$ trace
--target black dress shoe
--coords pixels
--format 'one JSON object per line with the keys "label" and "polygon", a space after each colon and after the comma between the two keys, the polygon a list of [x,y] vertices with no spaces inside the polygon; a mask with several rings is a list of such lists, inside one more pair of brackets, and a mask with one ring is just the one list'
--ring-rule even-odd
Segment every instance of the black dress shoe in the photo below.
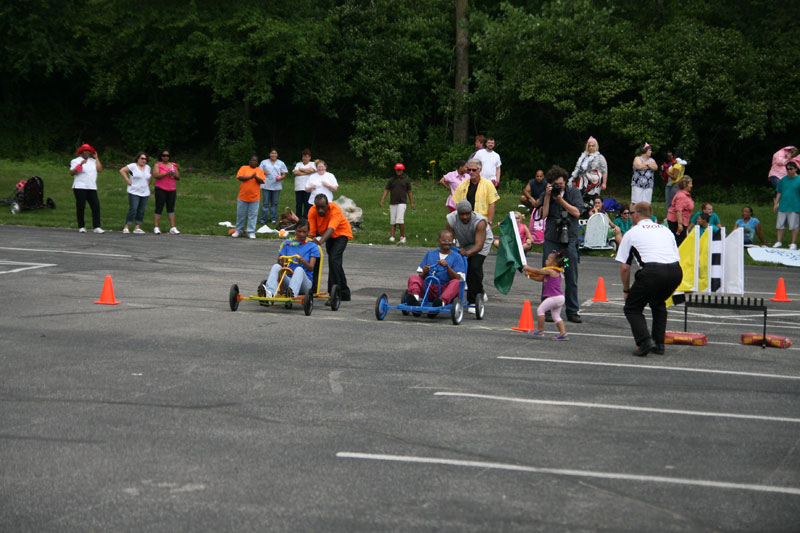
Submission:
{"label": "black dress shoe", "polygon": [[349,294],[342,294],[340,299],[342,300],[340,301],[344,301],[346,302],[351,301],[351,295]]}
{"label": "black dress shoe", "polygon": [[433,300],[432,305],[434,307],[439,307],[443,306],[443,301],[442,299],[437,297]]}
{"label": "black dress shoe", "polygon": [[577,323],[582,323],[582,319],[578,313],[570,315],[567,316],[567,320],[570,322]]}
{"label": "black dress shoe", "polygon": [[660,355],[664,355],[665,353],[665,345],[663,344],[656,344],[654,348],[650,351],[655,354]]}
{"label": "black dress shoe", "polygon": [[633,350],[632,355],[639,357],[644,357],[651,351],[657,347],[652,341],[648,341],[639,346],[634,352]]}

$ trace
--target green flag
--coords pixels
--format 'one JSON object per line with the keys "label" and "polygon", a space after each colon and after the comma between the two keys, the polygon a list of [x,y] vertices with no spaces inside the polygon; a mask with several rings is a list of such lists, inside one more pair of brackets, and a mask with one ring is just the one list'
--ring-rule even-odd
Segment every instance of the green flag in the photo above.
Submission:
{"label": "green flag", "polygon": [[494,280],[495,287],[503,294],[508,294],[513,282],[515,271],[521,270],[526,263],[524,251],[522,245],[516,220],[513,212],[509,212],[509,214],[501,223],[498,228],[500,245],[498,251],[495,269]]}

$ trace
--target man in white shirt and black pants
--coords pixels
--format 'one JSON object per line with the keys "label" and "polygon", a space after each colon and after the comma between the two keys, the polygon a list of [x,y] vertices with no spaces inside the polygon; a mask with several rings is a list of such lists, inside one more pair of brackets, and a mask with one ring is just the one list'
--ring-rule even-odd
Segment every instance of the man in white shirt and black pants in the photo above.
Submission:
{"label": "man in white shirt and black pants", "polygon": [[[682,270],[680,266],[678,249],[671,231],[666,227],[651,221],[652,211],[651,205],[646,202],[637,202],[631,215],[634,225],[623,237],[615,259],[620,263],[620,273],[625,299],[624,313],[630,324],[637,348],[632,355],[643,357],[651,351],[658,354],[664,354],[664,341],[667,319],[666,300],[682,282]],[[646,320],[643,313],[644,307],[649,304],[653,316],[652,333],[648,332]],[[642,268],[636,273],[634,285],[630,285],[631,259],[635,259]]]}

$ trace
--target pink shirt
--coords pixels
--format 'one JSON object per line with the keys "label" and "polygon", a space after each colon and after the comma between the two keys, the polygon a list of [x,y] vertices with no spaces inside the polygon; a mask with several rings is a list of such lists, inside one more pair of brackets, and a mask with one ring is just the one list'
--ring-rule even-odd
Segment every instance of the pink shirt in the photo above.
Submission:
{"label": "pink shirt", "polygon": [[786,175],[785,165],[789,159],[788,156],[791,147],[784,147],[777,151],[772,158],[772,164],[768,176],[773,176],[780,178]]}
{"label": "pink shirt", "polygon": [[464,173],[462,176],[458,174],[457,169],[448,173],[443,176],[444,181],[450,186],[451,193],[447,200],[446,205],[448,207],[450,207],[455,210],[456,204],[452,198],[452,194],[458,186],[460,184],[469,177],[468,173]]}
{"label": "pink shirt", "polygon": [[[176,181],[172,175],[168,175],[161,178],[155,178],[155,187],[159,188],[166,191],[172,191],[176,190]],[[177,170],[177,164],[171,163],[165,165],[161,162],[156,162],[156,169],[157,173],[162,174],[173,169]]]}
{"label": "pink shirt", "polygon": [[677,214],[678,212],[682,213],[682,225],[687,226],[689,225],[693,209],[694,209],[694,202],[690,194],[684,190],[679,190],[674,197],[671,205],[668,210],[667,220],[673,222],[678,222]]}

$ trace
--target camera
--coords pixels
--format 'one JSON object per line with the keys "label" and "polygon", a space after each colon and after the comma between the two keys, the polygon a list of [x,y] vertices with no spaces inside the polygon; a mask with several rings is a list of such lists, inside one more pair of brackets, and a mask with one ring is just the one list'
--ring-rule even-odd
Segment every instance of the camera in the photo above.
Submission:
{"label": "camera", "polygon": [[554,196],[556,196],[560,194],[562,189],[560,184],[553,183],[555,184],[552,184],[552,190],[551,194]]}
{"label": "camera", "polygon": [[560,243],[565,244],[569,244],[569,215],[567,211],[562,209],[560,215],[557,225],[557,230]]}

